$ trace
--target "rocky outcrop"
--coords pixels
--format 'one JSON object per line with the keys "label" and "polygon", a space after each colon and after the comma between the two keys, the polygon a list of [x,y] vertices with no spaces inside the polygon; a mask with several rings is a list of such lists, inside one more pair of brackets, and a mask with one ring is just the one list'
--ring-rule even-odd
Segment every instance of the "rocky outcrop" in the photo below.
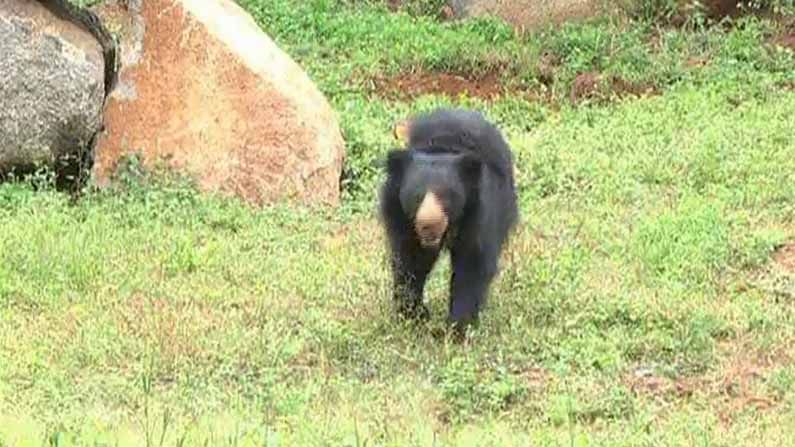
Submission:
{"label": "rocky outcrop", "polygon": [[202,189],[236,195],[250,202],[259,204],[287,199],[310,204],[336,204],[339,200],[339,184],[344,154],[344,144],[335,114],[326,100],[301,68],[266,35],[246,12],[231,0],[128,0],[120,4],[109,4],[96,11],[110,27],[121,36],[121,68],[117,87],[110,96],[105,117],[105,129],[98,143],[94,170],[98,184],[109,184],[120,159],[136,153],[147,166],[162,163],[194,177]]}
{"label": "rocky outcrop", "polygon": [[62,185],[73,184],[81,178],[79,167],[89,162],[96,135],[101,126],[102,109],[107,89],[112,87],[115,77],[115,47],[110,36],[91,12],[73,6],[64,0],[0,0],[0,96],[2,103],[0,110],[0,178],[12,173],[25,174],[39,165],[54,168]]}
{"label": "rocky outcrop", "polygon": [[595,16],[602,12],[602,0],[514,0],[510,1],[500,0],[451,0],[452,11],[456,17],[496,16],[521,29],[533,29],[549,24],[559,24],[567,21],[583,19]]}

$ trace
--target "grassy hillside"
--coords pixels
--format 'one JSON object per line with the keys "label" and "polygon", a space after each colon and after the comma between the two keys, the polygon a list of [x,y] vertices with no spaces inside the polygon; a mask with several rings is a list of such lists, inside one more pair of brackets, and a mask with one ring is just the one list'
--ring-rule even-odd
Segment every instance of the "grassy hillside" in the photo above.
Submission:
{"label": "grassy hillside", "polygon": [[[318,211],[283,205],[255,211],[233,201],[197,194],[185,180],[130,170],[115,191],[91,191],[75,204],[51,189],[45,176],[31,184],[0,184],[0,446],[192,445],[510,446],[793,445],[795,433],[795,211],[795,56],[772,44],[787,36],[789,24],[750,18],[726,27],[692,25],[676,29],[616,19],[519,36],[493,21],[442,22],[430,11],[391,13],[383,3],[334,0],[240,0],[264,28],[309,71],[340,114],[349,154],[344,183],[345,205],[338,211]],[[380,157],[395,144],[388,131],[395,120],[444,103],[481,109],[504,129],[518,157],[522,222],[507,251],[479,330],[462,346],[439,335],[445,316],[448,267],[440,263],[427,290],[433,317],[428,327],[416,328],[393,321],[383,239],[373,214]]]}

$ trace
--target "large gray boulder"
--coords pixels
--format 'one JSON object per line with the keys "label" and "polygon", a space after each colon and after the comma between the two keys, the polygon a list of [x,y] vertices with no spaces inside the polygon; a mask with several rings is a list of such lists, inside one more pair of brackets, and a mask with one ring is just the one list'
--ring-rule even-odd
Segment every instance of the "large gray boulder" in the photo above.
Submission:
{"label": "large gray boulder", "polygon": [[567,21],[584,19],[595,16],[603,12],[605,2],[601,0],[451,0],[451,5],[455,15],[460,18],[469,17],[496,16],[521,29],[532,29],[542,27],[549,24],[559,24]]}
{"label": "large gray boulder", "polygon": [[53,167],[65,183],[78,174],[77,168],[81,162],[89,161],[95,138],[102,125],[102,113],[106,92],[113,82],[115,71],[115,55],[112,41],[93,14],[85,10],[76,8],[64,0],[0,0],[0,96],[2,103],[0,110],[0,178],[12,173],[25,173],[38,166]]}

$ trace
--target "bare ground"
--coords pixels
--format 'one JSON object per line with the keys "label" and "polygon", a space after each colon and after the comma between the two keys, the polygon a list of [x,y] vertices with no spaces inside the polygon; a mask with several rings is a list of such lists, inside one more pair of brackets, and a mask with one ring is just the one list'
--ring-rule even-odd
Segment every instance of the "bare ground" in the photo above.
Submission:
{"label": "bare ground", "polygon": [[[421,96],[431,94],[455,98],[463,95],[489,101],[493,101],[505,96],[520,97],[533,101],[548,102],[552,100],[548,92],[521,86],[507,84],[504,77],[497,71],[492,71],[482,75],[427,71],[417,71],[415,72],[406,72],[393,76],[377,76],[370,79],[371,93],[384,99],[409,101]],[[572,103],[579,103],[587,99],[606,100],[611,97],[634,97],[660,93],[653,85],[628,81],[617,76],[606,76],[597,72],[586,72],[578,75],[570,85],[569,96]],[[539,79],[544,83],[544,79]]]}

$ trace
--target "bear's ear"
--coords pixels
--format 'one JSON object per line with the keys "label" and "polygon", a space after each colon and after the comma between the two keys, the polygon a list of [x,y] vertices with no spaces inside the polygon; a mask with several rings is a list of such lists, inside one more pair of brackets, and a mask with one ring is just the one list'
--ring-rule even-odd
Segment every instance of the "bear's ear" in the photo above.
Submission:
{"label": "bear's ear", "polygon": [[479,182],[482,168],[482,160],[478,157],[470,154],[466,154],[461,157],[458,164],[458,171],[463,181],[468,185],[472,185],[476,186]]}
{"label": "bear's ear", "polygon": [[392,150],[388,152],[386,160],[386,169],[388,174],[392,176],[401,175],[410,161],[411,153],[405,150],[398,149],[396,150]]}
{"label": "bear's ear", "polygon": [[409,141],[411,133],[411,124],[409,120],[404,120],[396,122],[393,126],[393,135],[395,139],[404,144],[405,144]]}

